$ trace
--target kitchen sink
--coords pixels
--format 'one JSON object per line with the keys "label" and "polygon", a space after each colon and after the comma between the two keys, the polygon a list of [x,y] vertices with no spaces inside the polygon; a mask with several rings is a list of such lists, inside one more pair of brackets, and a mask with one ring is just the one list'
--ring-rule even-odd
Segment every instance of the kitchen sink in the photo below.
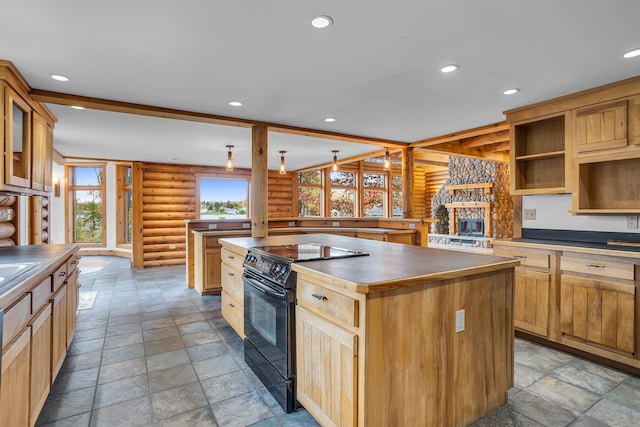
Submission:
{"label": "kitchen sink", "polygon": [[25,273],[37,265],[37,263],[13,263],[1,264],[0,262],[0,286],[13,280]]}

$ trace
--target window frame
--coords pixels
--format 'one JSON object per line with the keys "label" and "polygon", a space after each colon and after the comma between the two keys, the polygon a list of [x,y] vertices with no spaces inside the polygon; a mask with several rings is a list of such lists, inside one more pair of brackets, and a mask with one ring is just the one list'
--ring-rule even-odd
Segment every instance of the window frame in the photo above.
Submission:
{"label": "window frame", "polygon": [[[389,217],[390,210],[389,199],[390,173],[388,171],[369,169],[364,169],[360,175],[360,194],[362,202],[361,213],[361,217],[372,218],[382,218]],[[364,191],[376,191],[382,193],[383,207],[381,216],[373,215],[366,215],[364,204]],[[384,183],[383,187],[365,187],[364,183],[365,175],[380,175],[384,178]]]}
{"label": "window frame", "polygon": [[[102,248],[107,247],[107,219],[106,180],[106,162],[97,162],[93,163],[69,163],[65,164],[65,192],[67,201],[66,205],[65,216],[67,220],[68,229],[66,235],[66,239],[67,243],[76,243],[82,247],[91,248]],[[98,243],[92,242],[75,242],[75,235],[76,226],[75,221],[76,216],[75,207],[75,191],[95,191],[99,190],[101,194],[102,207],[101,211],[102,217],[101,225],[102,241]],[[100,178],[101,184],[98,186],[87,186],[75,185],[74,182],[76,168],[101,168]]]}
{"label": "window frame", "polygon": [[[131,190],[132,197],[131,200],[131,206],[133,210],[133,164],[125,163],[116,164],[116,247],[124,249],[132,249],[133,239],[133,224],[131,224],[131,242],[127,242],[127,205],[126,191]],[[126,184],[127,169],[129,169],[131,174],[131,184]],[[131,220],[133,223],[133,216]]]}
{"label": "window frame", "polygon": [[[354,186],[347,186],[333,185],[331,179],[331,172],[335,172],[330,168],[327,168],[325,175],[326,188],[327,188],[325,197],[326,201],[326,211],[324,212],[327,217],[336,218],[356,218],[360,217],[360,204],[361,196],[359,188],[360,186],[360,174],[358,169],[342,166],[336,172],[348,173],[352,173],[356,176],[354,180],[355,184]],[[332,202],[331,194],[333,189],[334,189],[353,190],[354,194],[353,208],[354,214],[352,217],[331,217],[331,200]]]}
{"label": "window frame", "polygon": [[195,199],[196,203],[195,209],[196,219],[198,220],[202,219],[200,210],[201,204],[201,179],[208,179],[224,181],[244,181],[247,185],[247,191],[246,195],[247,199],[246,218],[238,218],[238,220],[245,220],[251,218],[251,177],[250,173],[237,173],[233,175],[228,174],[208,173],[195,173],[196,183],[196,195]]}
{"label": "window frame", "polygon": [[[325,216],[325,208],[326,204],[325,197],[325,184],[326,180],[325,174],[323,169],[315,169],[320,175],[320,184],[299,184],[299,175],[304,172],[298,172],[295,177],[295,181],[296,185],[295,189],[296,203],[297,213],[297,217],[302,218],[321,218]],[[317,189],[319,190],[319,199],[320,207],[318,216],[302,216],[300,210],[299,200],[300,188]],[[304,171],[307,172],[312,172],[310,171]]]}

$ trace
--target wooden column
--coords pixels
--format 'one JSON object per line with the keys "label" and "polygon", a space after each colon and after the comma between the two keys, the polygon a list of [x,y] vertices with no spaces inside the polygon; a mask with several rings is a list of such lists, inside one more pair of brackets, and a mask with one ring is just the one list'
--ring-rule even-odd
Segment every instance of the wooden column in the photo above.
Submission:
{"label": "wooden column", "polygon": [[403,205],[403,218],[414,218],[414,207],[413,203],[414,195],[414,148],[412,147],[402,148],[402,183]]}
{"label": "wooden column", "polygon": [[133,174],[132,179],[132,205],[133,210],[132,227],[132,268],[140,268],[144,267],[143,212],[143,171],[141,162],[134,162],[132,170]]}
{"label": "wooden column", "polygon": [[250,203],[251,223],[252,237],[266,237],[268,234],[268,135],[268,128],[264,125],[254,125],[252,128],[252,157]]}

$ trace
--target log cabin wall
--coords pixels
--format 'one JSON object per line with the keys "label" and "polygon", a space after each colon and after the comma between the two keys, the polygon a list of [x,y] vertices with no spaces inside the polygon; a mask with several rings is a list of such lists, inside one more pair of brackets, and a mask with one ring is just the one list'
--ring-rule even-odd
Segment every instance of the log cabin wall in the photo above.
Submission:
{"label": "log cabin wall", "polygon": [[426,206],[428,200],[426,198],[426,175],[425,177],[426,172],[425,168],[419,165],[415,165],[413,173],[414,188],[413,205],[413,218],[426,218],[427,213]]}
{"label": "log cabin wall", "polygon": [[[235,179],[250,179],[250,170],[237,168],[231,172],[219,167],[162,164],[158,163],[134,162],[133,169],[133,208],[134,212],[133,267],[147,267],[185,263],[187,251],[185,220],[193,220],[198,218],[199,209],[198,180],[200,176]],[[269,197],[268,208],[269,218],[292,217],[294,212],[294,206],[292,182],[292,174],[281,175],[276,171],[269,171],[268,184]]]}
{"label": "log cabin wall", "polygon": [[50,220],[49,215],[49,197],[45,196],[33,196],[29,198],[29,208],[31,213],[30,218],[31,224],[30,229],[29,244],[49,244],[49,224]]}
{"label": "log cabin wall", "polygon": [[17,197],[12,195],[4,195],[0,194],[0,246],[13,246],[17,244],[17,239],[18,237],[16,232],[17,228],[16,226],[17,216]]}
{"label": "log cabin wall", "polygon": [[425,173],[425,214],[424,218],[432,218],[432,198],[436,193],[442,186],[449,176],[448,170],[426,170]]}

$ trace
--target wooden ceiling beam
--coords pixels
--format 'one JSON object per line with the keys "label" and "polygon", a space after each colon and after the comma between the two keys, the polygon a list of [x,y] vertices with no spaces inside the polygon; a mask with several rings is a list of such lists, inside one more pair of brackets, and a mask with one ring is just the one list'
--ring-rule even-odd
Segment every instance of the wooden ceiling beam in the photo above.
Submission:
{"label": "wooden ceiling beam", "polygon": [[425,148],[454,141],[458,141],[465,138],[469,138],[503,131],[509,129],[509,125],[505,122],[501,122],[464,131],[449,134],[441,136],[418,141],[412,143],[408,146],[419,148],[417,147]]}
{"label": "wooden ceiling beam", "polygon": [[73,106],[79,106],[92,109],[131,114],[220,125],[250,128],[257,124],[267,126],[269,131],[273,131],[319,138],[335,140],[393,148],[401,148],[406,147],[408,143],[319,130],[310,129],[286,125],[203,113],[118,101],[33,89],[30,93],[31,97],[37,102]]}
{"label": "wooden ceiling beam", "polygon": [[474,158],[483,160],[487,160],[501,162],[509,162],[509,157],[508,153],[496,152],[483,148],[465,147],[458,143],[452,142],[449,142],[431,146],[430,145],[429,150],[444,152],[457,156]]}
{"label": "wooden ceiling beam", "polygon": [[510,131],[506,130],[501,131],[479,136],[461,139],[460,141],[463,146],[470,147],[475,147],[507,141],[509,140],[509,132]]}

